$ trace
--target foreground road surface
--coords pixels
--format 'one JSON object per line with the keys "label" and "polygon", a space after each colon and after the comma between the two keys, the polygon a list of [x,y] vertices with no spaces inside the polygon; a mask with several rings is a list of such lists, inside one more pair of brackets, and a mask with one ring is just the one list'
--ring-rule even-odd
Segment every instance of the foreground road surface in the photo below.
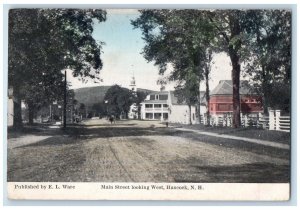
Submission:
{"label": "foreground road surface", "polygon": [[97,182],[289,182],[289,160],[288,151],[246,143],[235,144],[236,141],[228,139],[222,140],[213,137],[196,135],[183,131],[179,131],[173,128],[166,128],[162,125],[145,122],[140,123],[132,121],[110,125],[102,120],[86,122],[84,126],[73,128],[65,135],[36,134],[8,139],[8,181],[59,181],[84,182],[88,181]]}

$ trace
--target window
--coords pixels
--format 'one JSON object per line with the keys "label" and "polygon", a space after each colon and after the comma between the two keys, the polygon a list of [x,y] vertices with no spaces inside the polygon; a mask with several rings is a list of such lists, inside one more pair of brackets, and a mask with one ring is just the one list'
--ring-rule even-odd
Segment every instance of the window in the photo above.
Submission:
{"label": "window", "polygon": [[194,112],[192,116],[194,117],[192,117],[194,121],[195,119],[195,114]]}
{"label": "window", "polygon": [[168,107],[168,104],[163,104],[163,107],[166,108]]}
{"label": "window", "polygon": [[153,104],[145,104],[145,108],[153,108]]}
{"label": "window", "polygon": [[154,113],[154,119],[160,119],[161,117],[161,113]]}
{"label": "window", "polygon": [[155,95],[150,95],[150,100],[155,100]]}
{"label": "window", "polygon": [[159,100],[167,100],[168,99],[168,95],[159,95]]}
{"label": "window", "polygon": [[168,119],[168,113],[163,113],[163,119],[166,120]]}
{"label": "window", "polygon": [[155,100],[159,100],[159,95],[155,95]]}
{"label": "window", "polygon": [[146,117],[145,115],[146,119],[153,119],[153,113],[146,113]]}
{"label": "window", "polygon": [[162,105],[160,104],[154,104],[154,108],[161,108]]}

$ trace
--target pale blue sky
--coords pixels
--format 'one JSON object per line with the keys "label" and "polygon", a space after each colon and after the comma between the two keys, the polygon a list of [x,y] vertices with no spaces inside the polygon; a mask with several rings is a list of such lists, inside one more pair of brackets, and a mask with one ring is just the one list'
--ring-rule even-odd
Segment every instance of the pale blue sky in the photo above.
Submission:
{"label": "pale blue sky", "polygon": [[[91,81],[83,83],[76,78],[72,78],[70,71],[69,74],[69,80],[72,84],[72,88],[76,88],[92,86],[119,84],[124,87],[128,87],[133,73],[136,79],[137,87],[155,90],[159,90],[160,87],[156,84],[157,79],[159,78],[158,69],[152,62],[148,63],[141,54],[143,48],[145,44],[142,38],[142,34],[140,29],[134,29],[130,22],[130,20],[136,19],[139,15],[138,10],[107,10],[107,21],[99,24],[95,24],[94,31],[94,37],[96,40],[105,42],[105,45],[103,46],[101,58],[103,62],[103,68],[100,72],[100,77],[104,81],[100,83],[95,83]],[[212,88],[216,85],[220,79],[230,79],[230,69],[228,57],[224,54],[215,57],[215,63],[212,68],[211,81]],[[168,84],[167,89],[173,89],[174,84]]]}

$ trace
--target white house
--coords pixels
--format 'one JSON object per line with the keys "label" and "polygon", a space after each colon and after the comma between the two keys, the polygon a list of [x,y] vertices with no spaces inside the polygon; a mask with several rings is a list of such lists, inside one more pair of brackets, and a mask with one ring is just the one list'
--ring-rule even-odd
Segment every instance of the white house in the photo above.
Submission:
{"label": "white house", "polygon": [[[133,103],[130,107],[128,115],[129,119],[137,119],[138,117],[138,108],[136,104],[137,103]],[[132,78],[130,82],[130,90],[135,94],[136,94],[136,90],[137,91],[135,78],[133,75]]]}
{"label": "white house", "polygon": [[[160,121],[168,120],[168,122],[176,123],[189,124],[189,106],[185,103],[179,103],[177,98],[174,94],[174,91],[156,91],[158,92],[153,92],[149,94],[146,98],[141,104],[141,118],[145,120],[162,120]],[[196,124],[196,107],[192,105],[191,110],[191,116],[192,124]]]}

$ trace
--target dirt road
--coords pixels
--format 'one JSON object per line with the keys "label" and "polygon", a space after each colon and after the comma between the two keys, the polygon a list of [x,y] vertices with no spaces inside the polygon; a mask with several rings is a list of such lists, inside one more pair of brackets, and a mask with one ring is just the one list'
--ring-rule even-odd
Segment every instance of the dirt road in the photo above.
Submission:
{"label": "dirt road", "polygon": [[161,124],[150,122],[139,123],[134,121],[126,122],[120,122],[110,126],[105,120],[87,121],[84,126],[73,128],[65,135],[50,136],[42,135],[14,138],[8,140],[8,181],[61,181],[84,182],[88,181],[97,182],[289,182],[289,152],[262,146],[254,146],[248,143],[240,143],[236,145],[228,140],[228,144],[222,140],[207,136],[195,136],[188,132],[180,131],[173,128],[166,128]]}

